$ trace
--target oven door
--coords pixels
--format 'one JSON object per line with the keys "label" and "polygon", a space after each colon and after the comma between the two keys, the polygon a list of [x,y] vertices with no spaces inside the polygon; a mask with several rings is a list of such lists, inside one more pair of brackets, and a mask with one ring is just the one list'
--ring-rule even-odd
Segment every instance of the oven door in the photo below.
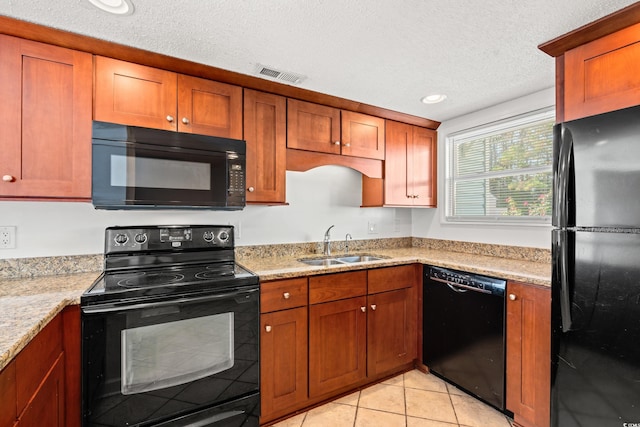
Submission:
{"label": "oven door", "polygon": [[83,418],[85,426],[107,426],[156,425],[177,426],[196,425],[200,426],[257,425],[259,410],[259,290],[257,284],[250,287],[223,290],[215,294],[175,296],[170,300],[147,300],[128,305],[116,304],[104,304],[82,308],[82,334]]}
{"label": "oven door", "polygon": [[92,147],[92,202],[96,208],[112,209],[161,207],[168,208],[192,208],[241,209],[245,206],[244,170],[245,155],[222,151],[208,151],[131,142],[94,140]]}

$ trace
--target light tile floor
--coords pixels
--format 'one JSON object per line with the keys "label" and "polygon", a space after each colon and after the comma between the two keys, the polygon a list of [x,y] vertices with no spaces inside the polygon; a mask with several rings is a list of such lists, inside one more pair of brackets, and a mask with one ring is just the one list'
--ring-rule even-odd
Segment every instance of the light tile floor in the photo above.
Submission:
{"label": "light tile floor", "polygon": [[511,427],[511,420],[503,414],[432,375],[413,370],[321,406],[278,423],[274,427],[398,427]]}

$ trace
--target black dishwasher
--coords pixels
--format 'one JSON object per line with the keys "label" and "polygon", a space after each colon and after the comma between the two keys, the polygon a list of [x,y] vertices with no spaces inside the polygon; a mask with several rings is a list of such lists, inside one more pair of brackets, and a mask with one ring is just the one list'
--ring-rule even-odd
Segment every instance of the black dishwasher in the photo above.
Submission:
{"label": "black dishwasher", "polygon": [[505,378],[505,280],[440,267],[424,266],[423,322],[423,361],[431,372],[491,405],[504,412]]}

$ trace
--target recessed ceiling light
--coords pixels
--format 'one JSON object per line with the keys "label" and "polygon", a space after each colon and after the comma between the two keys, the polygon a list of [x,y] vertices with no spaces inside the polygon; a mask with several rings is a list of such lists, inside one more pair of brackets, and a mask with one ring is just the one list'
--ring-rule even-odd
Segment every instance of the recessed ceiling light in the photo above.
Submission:
{"label": "recessed ceiling light", "polygon": [[89,2],[98,8],[109,13],[120,15],[129,15],[133,13],[134,9],[133,5],[130,0],[89,0]]}
{"label": "recessed ceiling light", "polygon": [[447,97],[446,95],[442,94],[431,94],[433,95],[429,95],[422,98],[421,101],[426,104],[433,104],[438,103],[444,101]]}

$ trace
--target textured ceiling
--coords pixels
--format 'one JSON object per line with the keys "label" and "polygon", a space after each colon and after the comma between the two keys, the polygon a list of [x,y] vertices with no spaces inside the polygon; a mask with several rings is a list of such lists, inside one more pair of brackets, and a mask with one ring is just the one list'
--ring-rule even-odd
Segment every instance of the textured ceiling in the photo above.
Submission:
{"label": "textured ceiling", "polygon": [[[483,0],[268,0],[132,0],[136,12],[128,16],[113,16],[96,9],[86,0],[0,0],[0,14],[251,75],[259,64],[308,76],[300,87],[435,120],[441,121],[554,86],[554,60],[537,49],[538,45],[635,2],[624,0]],[[437,105],[421,104],[420,97],[435,92],[448,94],[447,100]]]}

